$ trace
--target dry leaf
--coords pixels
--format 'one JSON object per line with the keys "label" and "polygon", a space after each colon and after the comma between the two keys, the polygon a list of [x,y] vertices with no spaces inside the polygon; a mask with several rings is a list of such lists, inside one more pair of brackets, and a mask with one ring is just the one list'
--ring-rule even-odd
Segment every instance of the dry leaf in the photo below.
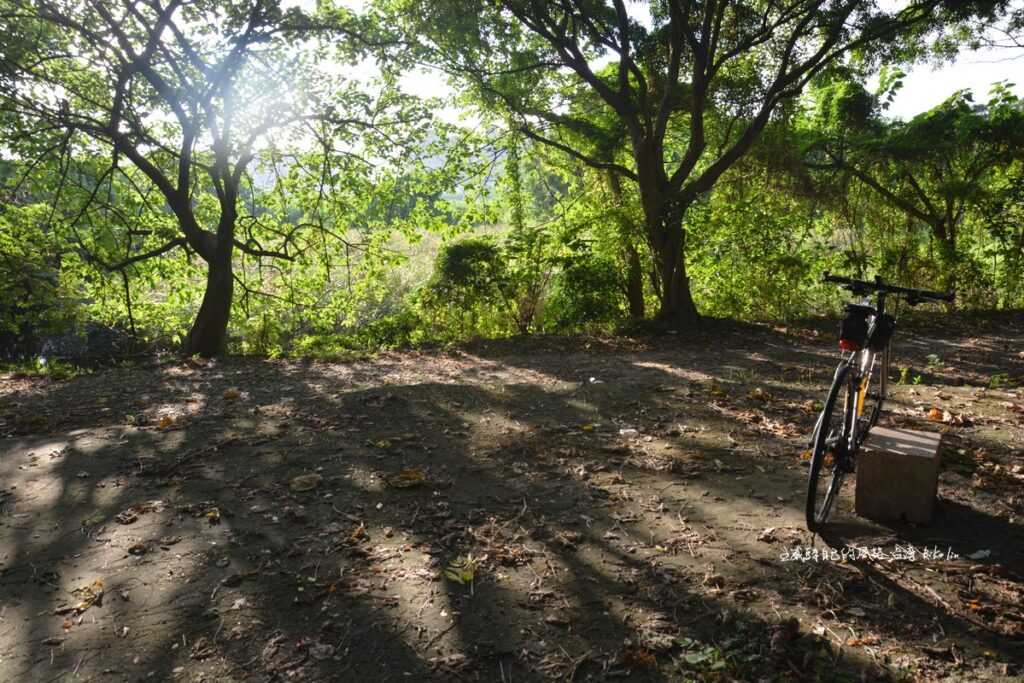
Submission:
{"label": "dry leaf", "polygon": [[173,425],[174,421],[173,417],[169,415],[163,415],[158,422],[158,427],[161,429],[166,429]]}
{"label": "dry leaf", "polygon": [[861,638],[850,638],[847,642],[848,645],[853,646],[862,646],[875,645],[879,643],[879,638],[873,635],[869,635]]}
{"label": "dry leaf", "polygon": [[426,482],[426,478],[423,472],[417,468],[405,468],[399,472],[384,479],[388,485],[395,488],[411,488],[422,485]]}
{"label": "dry leaf", "polygon": [[323,477],[317,473],[309,473],[311,474],[299,475],[292,479],[289,485],[290,489],[297,492],[301,492],[310,491],[318,487],[322,481]]}
{"label": "dry leaf", "polygon": [[234,387],[232,387],[225,390],[222,397],[226,400],[234,400],[239,398],[241,394],[239,390]]}
{"label": "dry leaf", "polygon": [[104,584],[102,580],[96,580],[92,584],[75,589],[70,593],[80,601],[72,607],[68,608],[58,608],[55,613],[60,614],[65,614],[72,612],[76,615],[80,615],[94,605],[101,606],[104,593]]}
{"label": "dry leaf", "polygon": [[364,523],[360,523],[353,531],[350,535],[348,539],[349,543],[356,543],[358,542],[367,536]]}

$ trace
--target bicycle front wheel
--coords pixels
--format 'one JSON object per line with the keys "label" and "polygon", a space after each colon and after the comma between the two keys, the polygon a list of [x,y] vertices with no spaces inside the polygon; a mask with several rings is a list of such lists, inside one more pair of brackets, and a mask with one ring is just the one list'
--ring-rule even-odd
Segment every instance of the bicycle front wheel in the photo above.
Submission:
{"label": "bicycle front wheel", "polygon": [[852,386],[851,368],[844,363],[837,370],[813,435],[806,504],[806,517],[808,529],[815,532],[825,523],[842,485],[849,456],[850,432],[852,425],[852,416],[856,406],[856,387]]}

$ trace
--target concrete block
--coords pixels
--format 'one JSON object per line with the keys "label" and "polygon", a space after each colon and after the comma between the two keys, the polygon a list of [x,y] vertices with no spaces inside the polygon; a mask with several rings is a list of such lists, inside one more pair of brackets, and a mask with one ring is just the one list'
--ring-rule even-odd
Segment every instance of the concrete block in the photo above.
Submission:
{"label": "concrete block", "polygon": [[940,434],[901,429],[876,427],[872,429],[857,455],[855,509],[859,515],[880,522],[892,521],[929,522],[933,513],[938,485]]}

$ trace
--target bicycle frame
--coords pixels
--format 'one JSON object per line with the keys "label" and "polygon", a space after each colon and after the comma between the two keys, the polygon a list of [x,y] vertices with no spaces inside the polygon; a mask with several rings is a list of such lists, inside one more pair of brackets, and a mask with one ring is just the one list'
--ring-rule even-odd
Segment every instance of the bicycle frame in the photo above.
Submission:
{"label": "bicycle frame", "polygon": [[[865,315],[869,326],[865,332],[857,320],[842,324],[840,338],[840,360],[811,438],[808,487],[805,512],[809,529],[816,532],[825,523],[846,475],[855,473],[857,452],[877,421],[886,398],[892,335],[895,330],[895,318],[886,314],[887,295],[904,298],[911,307],[926,301],[954,301],[955,294],[908,288],[887,284],[877,275],[873,282],[832,275],[825,272],[821,281],[840,285],[862,300],[861,305],[849,309],[851,314]],[[819,500],[821,476],[828,477],[824,497]],[[871,382],[875,372],[879,373],[877,384]],[[836,403],[841,394],[844,402],[841,408]],[[874,306],[871,301],[872,292],[876,295]]]}
{"label": "bicycle frame", "polygon": [[[850,416],[849,423],[844,425],[847,436],[844,449],[847,456],[855,454],[867,436],[877,417],[877,412],[868,418],[869,422],[860,430],[869,385],[875,369],[875,361],[880,353],[884,358],[888,351],[888,343],[883,351],[875,351],[868,347],[850,352],[840,363],[850,367],[853,381],[857,383],[857,389],[848,395],[847,400],[854,400],[854,406],[844,405],[844,414]],[[886,292],[878,292],[873,306],[874,310],[870,323],[885,314],[886,300]],[[881,379],[878,399],[879,404],[885,400],[885,379]],[[888,373],[887,363],[883,362],[879,372]]]}
{"label": "bicycle frame", "polygon": [[[874,369],[876,357],[876,352],[867,349],[851,353],[848,363],[851,367],[854,381],[858,383],[857,390],[850,395],[855,402],[854,409],[847,412],[850,416],[850,424],[846,426],[849,431],[848,452],[852,453],[856,451],[866,437],[868,431],[872,425],[867,425],[863,435],[859,435],[867,391]],[[879,397],[884,400],[884,395]]]}

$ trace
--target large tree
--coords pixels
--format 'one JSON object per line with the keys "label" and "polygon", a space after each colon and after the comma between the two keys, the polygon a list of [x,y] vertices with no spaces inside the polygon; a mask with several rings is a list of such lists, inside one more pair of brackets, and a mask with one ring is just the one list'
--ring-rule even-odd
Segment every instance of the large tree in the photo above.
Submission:
{"label": "large tree", "polygon": [[958,284],[958,264],[961,257],[958,239],[968,215],[992,204],[998,193],[992,182],[1016,160],[1021,160],[1024,147],[1024,103],[1004,85],[996,85],[988,104],[975,104],[970,91],[957,92],[942,104],[908,121],[885,121],[874,116],[862,105],[853,105],[849,102],[868,103],[871,97],[856,87],[844,88],[845,94],[832,99],[833,108],[847,112],[847,123],[825,127],[826,137],[812,146],[812,168],[840,170],[854,178],[907,217],[910,222],[925,225],[938,246],[945,288],[955,289]]}
{"label": "large tree", "polygon": [[[417,42],[420,58],[452,74],[460,83],[472,85],[475,102],[514,116],[523,134],[636,184],[643,208],[645,236],[656,259],[661,321],[682,328],[698,319],[686,271],[687,213],[752,146],[781,104],[799,95],[806,84],[824,69],[855,53],[867,58],[898,54],[908,40],[981,9],[993,16],[1005,3],[913,0],[894,10],[872,0],[661,0],[651,3],[628,3],[622,0],[384,0],[379,4],[405,26],[410,39]],[[578,134],[594,128],[574,102],[594,95],[628,138],[628,152],[612,159],[593,153],[592,136]]]}
{"label": "large tree", "polygon": [[[118,193],[133,187],[147,203],[159,197],[155,210],[172,213],[177,230],[154,243],[153,233],[121,213],[127,242],[125,259],[105,266],[119,270],[179,248],[198,256],[206,265],[206,290],[183,349],[186,354],[216,355],[224,348],[235,283],[233,260],[237,252],[259,257],[293,259],[297,226],[283,226],[273,244],[253,238],[253,233],[239,224],[245,210],[240,200],[250,167],[267,142],[297,133],[317,122],[349,127],[373,125],[373,100],[344,87],[317,66],[302,42],[316,27],[298,10],[283,11],[279,0],[0,0],[4,31],[0,39],[0,110],[16,122],[4,144],[25,166],[33,165],[33,155],[64,157],[61,168],[70,170],[72,157],[107,158],[106,167],[76,178],[85,188],[86,203],[73,210],[72,223],[89,215],[89,202],[117,202]],[[59,190],[52,195],[55,204],[63,201]]]}

